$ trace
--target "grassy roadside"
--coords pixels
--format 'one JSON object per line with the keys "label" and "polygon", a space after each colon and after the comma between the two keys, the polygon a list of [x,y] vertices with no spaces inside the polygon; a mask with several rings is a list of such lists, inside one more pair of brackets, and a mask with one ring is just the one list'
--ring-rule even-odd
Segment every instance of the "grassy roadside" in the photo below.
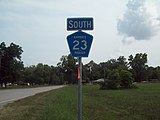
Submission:
{"label": "grassy roadside", "polygon": [[[155,84],[139,84],[139,89],[119,90],[99,90],[99,86],[83,86],[83,119],[86,120],[160,120],[160,82]],[[43,93],[41,93],[31,97],[17,101],[6,106],[4,109],[0,110],[0,120],[77,120],[77,86],[69,86],[63,88]]]}
{"label": "grassy roadside", "polygon": [[[37,94],[37,95],[26,98],[7,105],[4,109],[0,110],[0,120],[64,120],[72,120],[73,117],[69,114],[74,112],[76,112],[77,107],[76,103],[77,104],[75,99],[77,99],[76,90],[73,90],[72,87],[66,87],[64,88],[55,90],[43,93]],[[77,119],[77,117],[76,115],[77,113],[73,114],[75,115]],[[73,104],[72,106],[72,102],[73,100]]]}

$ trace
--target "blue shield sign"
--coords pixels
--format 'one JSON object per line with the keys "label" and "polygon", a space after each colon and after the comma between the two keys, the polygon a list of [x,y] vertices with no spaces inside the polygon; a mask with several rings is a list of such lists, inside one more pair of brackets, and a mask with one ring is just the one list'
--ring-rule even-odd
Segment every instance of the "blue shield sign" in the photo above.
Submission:
{"label": "blue shield sign", "polygon": [[67,40],[71,54],[73,57],[88,57],[91,46],[93,40],[93,36],[84,32],[80,31],[79,31],[77,32],[76,32],[68,36],[67,35]]}

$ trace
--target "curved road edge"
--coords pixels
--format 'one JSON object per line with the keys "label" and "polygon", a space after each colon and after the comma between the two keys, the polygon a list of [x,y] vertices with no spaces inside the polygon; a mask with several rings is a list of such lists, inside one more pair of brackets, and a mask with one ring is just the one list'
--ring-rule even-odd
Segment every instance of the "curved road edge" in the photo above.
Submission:
{"label": "curved road edge", "polygon": [[62,85],[58,86],[53,86],[43,87],[31,88],[17,89],[13,89],[1,90],[0,93],[0,109],[2,109],[4,105],[8,104],[9,103],[13,102],[20,99],[35,95],[35,94],[44,92],[52,90],[61,88],[65,86],[66,85]]}

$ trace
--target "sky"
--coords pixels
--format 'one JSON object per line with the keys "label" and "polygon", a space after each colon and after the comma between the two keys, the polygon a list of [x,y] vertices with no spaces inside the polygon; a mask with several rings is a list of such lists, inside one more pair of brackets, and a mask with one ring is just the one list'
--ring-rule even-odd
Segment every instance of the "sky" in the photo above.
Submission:
{"label": "sky", "polygon": [[160,56],[159,52],[160,46],[160,9],[158,9],[160,6],[160,0],[100,0],[96,1],[90,0],[0,0],[0,42],[5,42],[7,46],[12,42],[21,46],[24,51],[22,55],[22,60],[25,66],[35,65],[39,63],[42,63],[51,65],[55,65],[59,62],[62,55],[67,55],[70,53],[69,48],[67,42],[67,36],[77,31],[67,31],[67,18],[88,17],[93,17],[94,21],[94,30],[90,31],[83,31],[90,34],[94,37],[90,52],[88,57],[83,59],[83,63],[87,63],[93,59],[96,63],[105,62],[110,59],[116,59],[120,56],[124,56],[128,59],[128,55],[134,55],[137,53],[147,53],[148,57],[148,65],[155,66],[160,66]]}

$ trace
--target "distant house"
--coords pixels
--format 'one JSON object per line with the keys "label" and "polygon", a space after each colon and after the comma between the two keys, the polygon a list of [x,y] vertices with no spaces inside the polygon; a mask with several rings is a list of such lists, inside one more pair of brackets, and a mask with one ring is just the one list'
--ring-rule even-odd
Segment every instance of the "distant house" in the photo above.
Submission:
{"label": "distant house", "polygon": [[99,79],[92,81],[93,84],[100,83],[104,82],[104,78],[100,78],[102,79]]}

